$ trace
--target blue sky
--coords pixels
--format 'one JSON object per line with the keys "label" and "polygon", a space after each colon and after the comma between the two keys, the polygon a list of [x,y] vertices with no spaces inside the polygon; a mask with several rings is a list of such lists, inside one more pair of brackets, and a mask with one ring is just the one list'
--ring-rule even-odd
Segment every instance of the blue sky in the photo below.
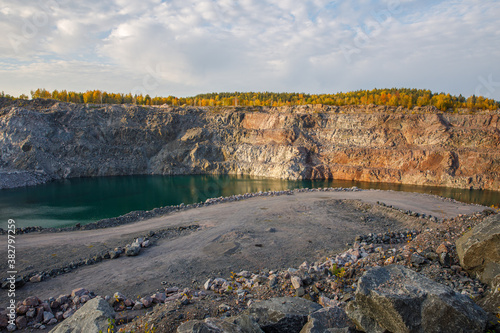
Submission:
{"label": "blue sky", "polygon": [[346,1],[316,0],[306,1],[284,0],[279,1],[259,0],[145,0],[141,1],[123,0],[74,1],[64,0],[0,0],[0,90],[16,95],[38,88],[80,91],[100,89],[112,92],[129,92],[163,96],[191,96],[199,93],[229,91],[259,91],[325,93],[363,89],[398,87],[421,88],[467,96],[476,94],[500,100],[500,1],[456,1],[399,0],[377,1],[364,0]]}

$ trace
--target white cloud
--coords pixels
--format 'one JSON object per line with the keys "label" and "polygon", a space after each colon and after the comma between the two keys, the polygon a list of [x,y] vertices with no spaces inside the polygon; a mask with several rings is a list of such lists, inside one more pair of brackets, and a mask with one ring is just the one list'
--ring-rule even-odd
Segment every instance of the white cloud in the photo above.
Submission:
{"label": "white cloud", "polygon": [[[0,30],[5,32],[0,38],[0,89],[16,94],[40,87],[76,90],[98,88],[110,91],[144,91],[152,95],[188,95],[216,91],[282,91],[331,92],[380,87],[416,87],[467,95],[475,93],[479,84],[491,74],[494,81],[500,81],[500,70],[497,65],[500,54],[498,17],[500,13],[500,2],[405,0],[374,1],[370,0],[345,1],[315,0],[304,1],[290,0],[200,0],[141,1],[119,0],[72,2],[65,0],[48,0],[20,2],[5,0],[0,4]],[[500,87],[491,84],[482,91],[500,100]]]}

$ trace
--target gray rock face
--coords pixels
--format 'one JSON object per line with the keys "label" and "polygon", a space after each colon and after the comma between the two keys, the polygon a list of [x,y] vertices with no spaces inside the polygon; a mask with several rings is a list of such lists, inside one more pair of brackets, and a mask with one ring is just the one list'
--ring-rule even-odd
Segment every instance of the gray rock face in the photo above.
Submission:
{"label": "gray rock face", "polygon": [[479,224],[456,241],[456,247],[461,266],[468,271],[479,278],[483,282],[488,284],[492,281],[494,277],[500,274],[500,215],[496,214],[489,217]]}
{"label": "gray rock face", "polygon": [[114,311],[104,299],[100,297],[96,297],[88,302],[78,310],[69,318],[65,320],[54,328],[50,333],[65,333],[96,332],[102,331],[107,333],[108,323],[108,319],[114,317],[115,313]]}
{"label": "gray rock face", "polygon": [[500,313],[500,273],[491,282],[489,288],[483,298],[478,301],[478,304],[484,309],[489,312],[494,313]]}
{"label": "gray rock face", "polygon": [[243,331],[236,325],[228,322],[221,319],[215,318],[208,318],[203,321],[199,320],[194,320],[186,322],[180,325],[177,329],[177,333],[243,333]]}
{"label": "gray rock face", "polygon": [[[337,107],[321,106],[313,110],[307,106],[273,108],[263,107],[239,108],[200,108],[142,107],[127,105],[98,106],[35,100],[21,103],[0,103],[0,168],[0,188],[42,183],[49,180],[74,177],[143,174],[244,174],[289,179],[321,179],[328,178],[371,181],[388,181],[397,183],[438,185],[465,188],[499,189],[498,159],[497,154],[500,137],[498,115],[477,115],[437,114],[431,107],[429,114],[404,114],[385,112],[397,108],[354,106]],[[411,169],[399,161],[411,161]]]}
{"label": "gray rock face", "polygon": [[264,332],[300,332],[303,327],[306,323],[310,314],[322,308],[319,304],[301,298],[289,297],[282,297],[280,298],[275,298],[260,302],[253,303],[245,313],[253,317]]}
{"label": "gray rock face", "polygon": [[355,295],[355,301],[348,307],[347,312],[349,316],[359,327],[368,332],[381,332],[385,330],[393,332],[483,332],[487,322],[487,314],[469,298],[455,292],[451,289],[435,282],[405,267],[397,265],[386,266],[370,269],[360,278]]}
{"label": "gray rock face", "polygon": [[319,310],[309,315],[307,324],[303,327],[300,333],[312,333],[335,332],[349,332],[351,326],[354,326],[348,317],[344,310],[339,307],[327,307]]}
{"label": "gray rock face", "polygon": [[237,325],[240,329],[242,333],[263,333],[263,332],[258,324],[253,317],[246,315],[241,315],[234,317],[230,317],[226,319],[225,320],[233,324]]}

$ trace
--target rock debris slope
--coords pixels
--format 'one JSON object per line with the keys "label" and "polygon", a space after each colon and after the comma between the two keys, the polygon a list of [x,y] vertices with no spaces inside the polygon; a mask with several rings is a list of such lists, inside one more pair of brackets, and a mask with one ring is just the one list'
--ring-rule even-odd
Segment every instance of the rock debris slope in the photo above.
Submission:
{"label": "rock debris slope", "polygon": [[0,102],[0,167],[1,173],[0,188],[40,183],[48,180],[73,177],[142,174],[241,174],[288,179],[321,179],[328,178],[353,180],[500,190],[500,124],[498,113],[478,114],[441,114],[432,109],[420,109],[411,114],[407,111],[388,107],[366,106],[353,107],[305,106],[274,108],[202,108],[140,107],[128,105],[82,105],[43,100],[9,102],[4,100]]}

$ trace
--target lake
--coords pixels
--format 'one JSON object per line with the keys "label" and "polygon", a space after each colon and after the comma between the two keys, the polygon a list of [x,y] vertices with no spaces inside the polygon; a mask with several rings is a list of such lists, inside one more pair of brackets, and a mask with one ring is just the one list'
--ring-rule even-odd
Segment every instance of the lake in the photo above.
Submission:
{"label": "lake", "polygon": [[492,191],[473,190],[380,183],[374,183],[347,181],[292,181],[244,176],[223,176],[201,175],[177,176],[138,176],[82,178],[68,179],[31,187],[4,190],[0,190],[0,228],[6,229],[8,219],[15,219],[17,227],[35,226],[50,227],[59,227],[70,226],[78,223],[85,224],[106,218],[119,216],[134,210],[148,210],[163,206],[194,203],[204,201],[208,198],[271,190],[275,191],[298,188],[347,187],[355,186],[365,189],[377,189],[427,193],[452,198],[460,201],[491,206],[500,202],[500,192]]}

